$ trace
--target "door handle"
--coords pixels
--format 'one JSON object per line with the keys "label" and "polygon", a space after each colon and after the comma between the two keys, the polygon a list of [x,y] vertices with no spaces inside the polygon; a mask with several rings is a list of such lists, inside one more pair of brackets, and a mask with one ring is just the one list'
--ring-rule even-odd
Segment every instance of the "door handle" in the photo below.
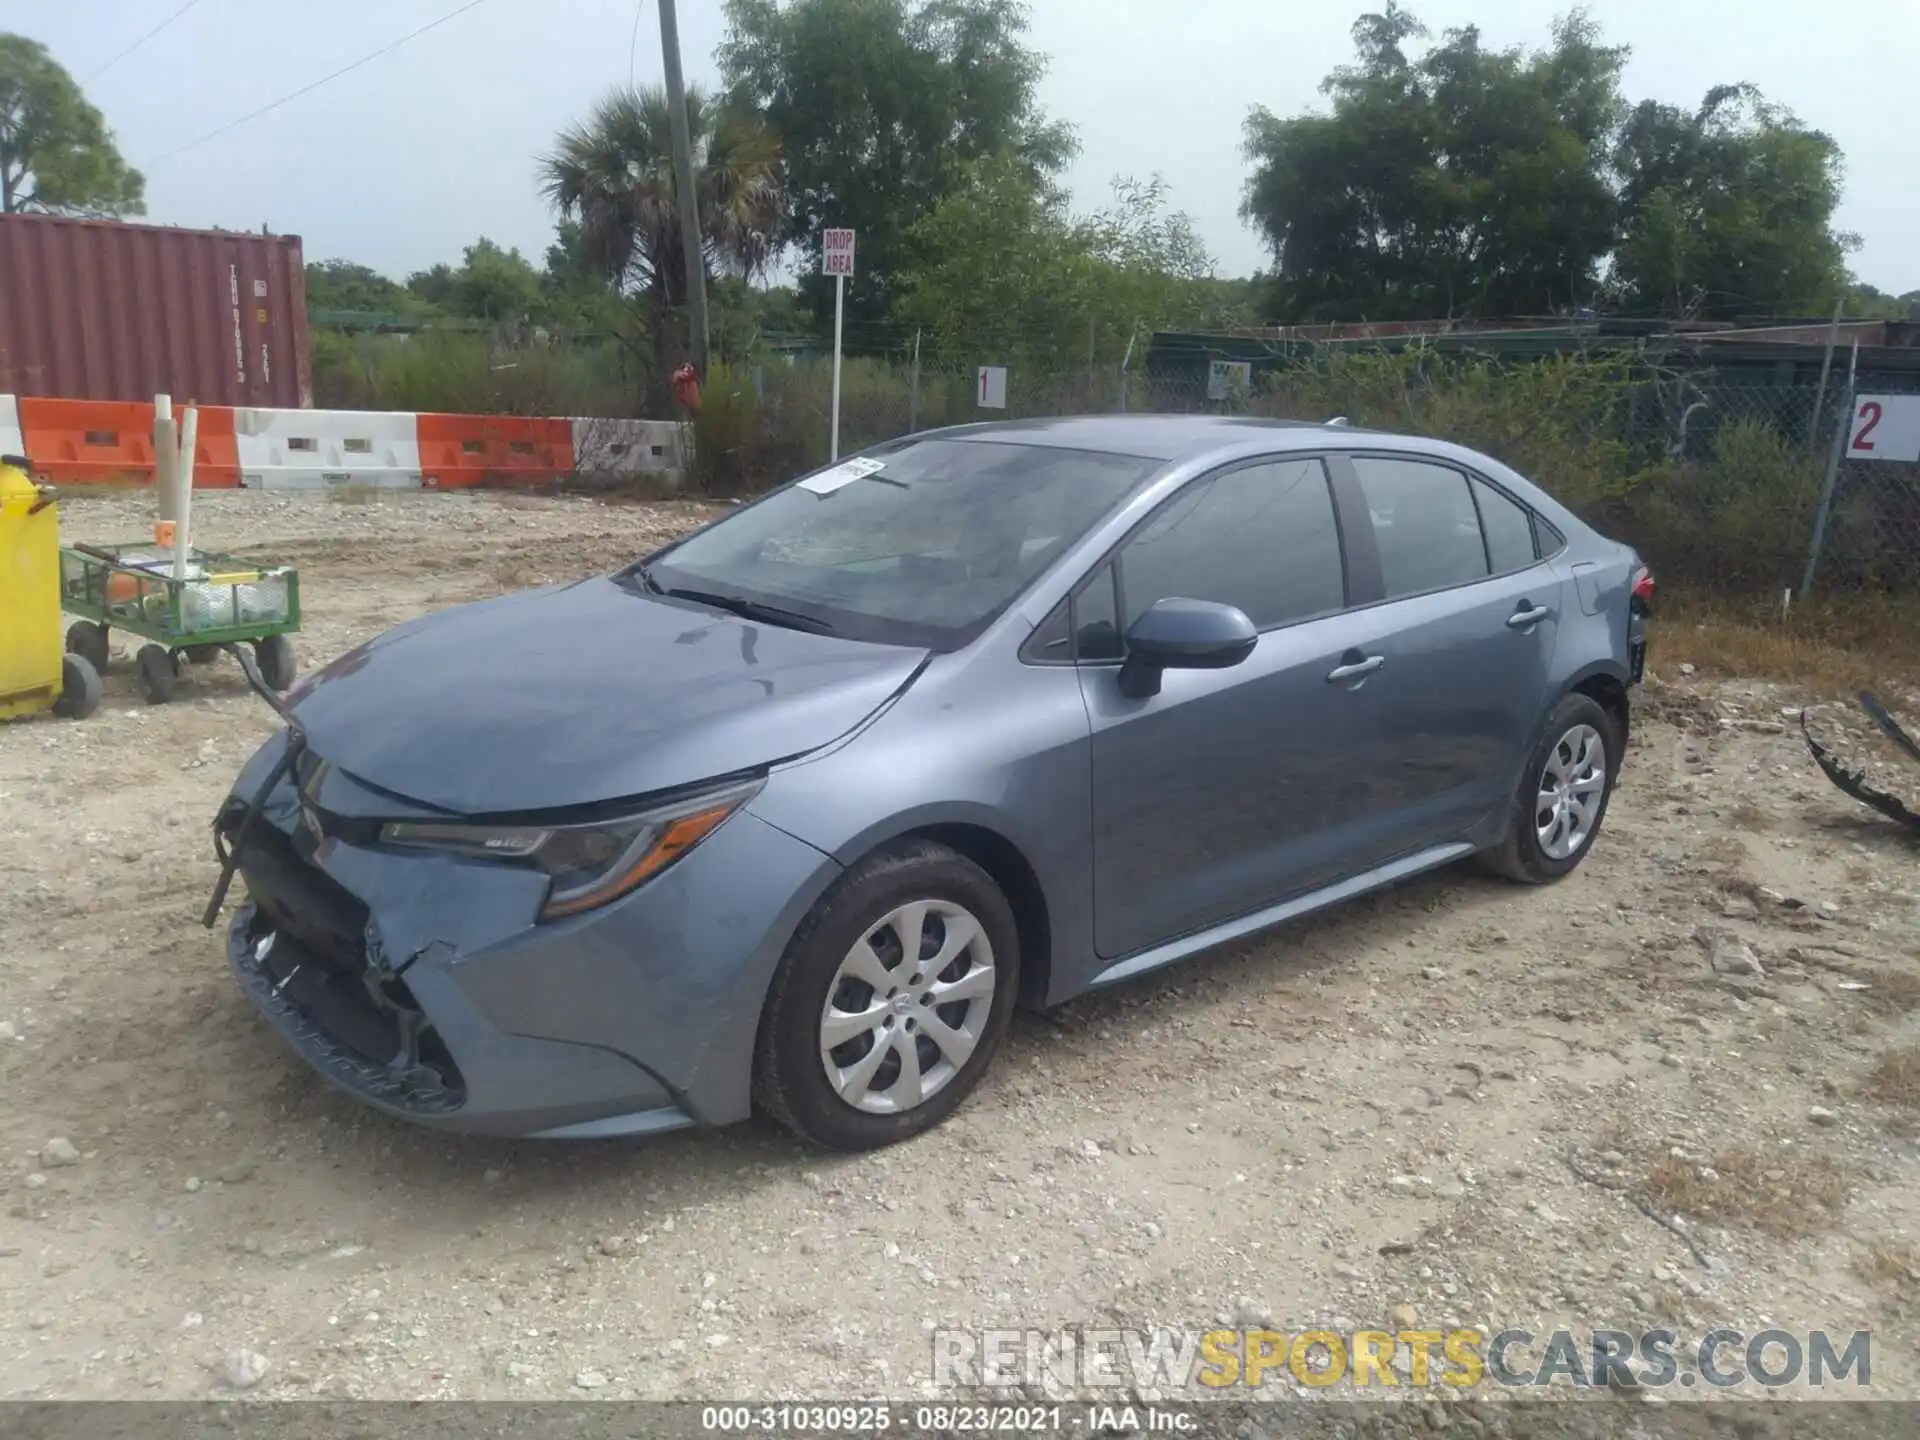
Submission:
{"label": "door handle", "polygon": [[1517,610],[1506,622],[1509,628],[1520,629],[1534,625],[1550,617],[1552,613],[1551,607],[1540,606]]}
{"label": "door handle", "polygon": [[1326,678],[1329,683],[1337,683],[1363,677],[1376,671],[1384,665],[1384,656],[1376,655],[1357,662],[1340,665],[1328,673]]}

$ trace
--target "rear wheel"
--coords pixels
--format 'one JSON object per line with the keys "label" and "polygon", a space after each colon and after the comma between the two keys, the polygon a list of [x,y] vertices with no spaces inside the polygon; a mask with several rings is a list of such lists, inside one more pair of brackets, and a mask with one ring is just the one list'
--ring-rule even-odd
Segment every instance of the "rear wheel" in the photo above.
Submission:
{"label": "rear wheel", "polygon": [[255,658],[263,679],[274,692],[284,692],[293,685],[297,671],[297,661],[291,641],[284,635],[272,635],[255,643]]}
{"label": "rear wheel", "polygon": [[212,662],[218,658],[222,647],[218,645],[196,645],[186,647],[184,654],[187,661],[194,665],[204,665]]}
{"label": "rear wheel", "polygon": [[73,623],[66,632],[65,647],[67,653],[83,657],[98,675],[105,675],[109,661],[109,634],[107,626],[94,622],[81,620]]}
{"label": "rear wheel", "polygon": [[1588,853],[1601,827],[1617,773],[1620,746],[1613,718],[1591,697],[1576,693],[1564,697],[1552,711],[1526,767],[1509,816],[1508,832],[1502,844],[1482,856],[1493,871],[1524,883],[1548,883],[1571,873]]}
{"label": "rear wheel", "polygon": [[845,874],[802,924],[778,966],[763,1016],[755,1058],[755,1090],[762,1106],[805,1139],[829,1148],[858,1151],[916,1136],[947,1118],[978,1084],[1008,1028],[1018,987],[1018,933],[1011,907],[989,875],[959,853],[929,841],[909,841],[877,852]]}
{"label": "rear wheel", "polygon": [[150,643],[137,652],[136,661],[141,690],[148,703],[157,705],[169,702],[174,696],[177,677],[176,665],[172,654],[166,647]]}

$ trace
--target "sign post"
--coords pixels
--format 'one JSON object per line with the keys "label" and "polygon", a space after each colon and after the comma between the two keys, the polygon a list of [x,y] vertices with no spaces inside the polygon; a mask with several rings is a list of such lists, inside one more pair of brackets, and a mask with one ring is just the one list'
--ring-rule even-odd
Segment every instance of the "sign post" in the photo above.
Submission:
{"label": "sign post", "polygon": [[835,277],[835,308],[831,411],[830,460],[837,462],[839,454],[839,428],[845,279],[854,273],[855,230],[842,228],[830,228],[823,231],[822,272]]}

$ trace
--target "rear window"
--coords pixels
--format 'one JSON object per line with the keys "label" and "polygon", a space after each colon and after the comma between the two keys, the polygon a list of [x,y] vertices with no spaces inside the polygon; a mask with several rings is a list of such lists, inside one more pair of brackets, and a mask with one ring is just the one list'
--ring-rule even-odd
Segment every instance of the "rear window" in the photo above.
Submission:
{"label": "rear window", "polygon": [[1491,569],[1494,574],[1504,574],[1530,566],[1536,558],[1533,526],[1531,512],[1492,486],[1476,478],[1472,482],[1473,494],[1478,507]]}
{"label": "rear window", "polygon": [[1352,461],[1372,520],[1382,567],[1385,596],[1389,600],[1486,578],[1490,572],[1479,516],[1466,474],[1445,466],[1416,460],[1358,456]]}

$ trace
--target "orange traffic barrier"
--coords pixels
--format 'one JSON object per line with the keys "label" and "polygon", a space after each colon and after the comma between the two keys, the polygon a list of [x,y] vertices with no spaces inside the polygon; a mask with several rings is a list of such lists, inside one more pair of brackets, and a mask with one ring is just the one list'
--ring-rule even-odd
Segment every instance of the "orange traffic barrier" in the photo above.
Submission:
{"label": "orange traffic barrier", "polygon": [[564,419],[432,414],[421,413],[416,420],[422,481],[425,486],[448,488],[494,485],[533,485],[567,478],[574,470],[572,423]]}
{"label": "orange traffic barrier", "polygon": [[[156,475],[152,438],[153,408],[147,403],[82,401],[22,396],[18,402],[20,426],[33,473],[56,484],[152,484]],[[239,485],[239,467],[233,413],[229,407],[200,407],[195,460],[195,488],[233,488]]]}

